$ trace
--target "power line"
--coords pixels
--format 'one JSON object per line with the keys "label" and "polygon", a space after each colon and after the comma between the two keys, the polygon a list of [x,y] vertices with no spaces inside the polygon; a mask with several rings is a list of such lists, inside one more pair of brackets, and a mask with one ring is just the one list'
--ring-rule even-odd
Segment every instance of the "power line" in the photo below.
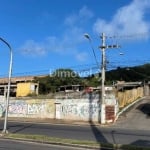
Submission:
{"label": "power line", "polygon": [[[129,64],[128,60],[115,60],[111,61],[111,59],[107,65],[107,70],[110,70],[115,69],[119,67],[124,67],[135,66],[148,63],[150,62],[150,59],[147,59],[141,60],[136,59],[129,62],[131,63]],[[98,72],[100,68],[101,67],[96,65],[98,64],[93,63],[91,64],[87,64],[71,66],[64,67],[62,68],[68,68],[72,69],[76,72],[82,72],[87,71],[91,72],[90,71],[94,73],[94,72]],[[56,68],[47,69],[31,71],[17,72],[13,73],[12,77],[13,76],[17,76],[34,75],[48,75],[50,74],[50,70],[56,71],[55,70],[63,67],[58,67]],[[8,76],[8,74],[0,74],[0,77],[4,77]],[[99,62],[98,62],[99,64],[101,63]]]}
{"label": "power line", "polygon": [[95,61],[98,67],[99,67],[99,64],[96,56],[94,47],[93,46],[92,41],[89,35],[88,34],[84,34],[84,36],[88,39],[93,53]]}
{"label": "power line", "polygon": [[142,33],[127,34],[122,34],[118,35],[108,36],[108,38],[117,39],[127,39],[140,38],[141,36],[141,38],[145,37],[149,37],[150,33],[150,32],[144,32]]}

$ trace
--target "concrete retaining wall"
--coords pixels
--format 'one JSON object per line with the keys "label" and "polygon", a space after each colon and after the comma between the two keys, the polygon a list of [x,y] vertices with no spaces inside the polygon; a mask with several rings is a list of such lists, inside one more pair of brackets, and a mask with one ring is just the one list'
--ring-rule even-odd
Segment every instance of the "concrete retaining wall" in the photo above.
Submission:
{"label": "concrete retaining wall", "polygon": [[[54,101],[53,99],[49,100],[48,99],[44,100],[32,99],[28,100],[10,100],[9,107],[9,111],[8,116],[11,117],[28,117],[45,118],[54,118],[54,114],[55,108]],[[3,116],[4,114],[5,107],[4,102],[5,101],[0,101],[0,116]]]}
{"label": "concrete retaining wall", "polygon": [[[89,97],[85,99],[38,99],[22,100],[24,99],[16,100],[10,100],[8,117],[20,117],[41,118],[50,118],[63,119],[67,120],[69,119],[74,120],[95,121],[99,121],[100,117],[100,111],[101,105],[100,107],[99,97],[95,95],[89,95]],[[143,96],[143,88],[141,87],[137,87],[139,88],[129,90],[121,91],[123,92],[118,92],[117,95],[118,100],[117,101],[114,94],[110,92],[106,92],[105,103],[105,107],[111,108],[114,107],[113,110],[113,114],[109,112],[106,115],[107,118],[110,118],[110,116],[113,116],[113,121],[115,117],[116,117],[119,110],[118,108],[120,107],[124,107],[129,104],[136,100],[138,98]],[[4,100],[0,100],[0,116],[4,116],[5,105]]]}
{"label": "concrete retaining wall", "polygon": [[[67,119],[75,120],[79,120],[90,121],[88,120],[94,121],[98,121],[100,108],[98,100],[95,100],[91,102],[90,103],[89,99],[70,99],[66,100],[57,100],[57,104],[60,104],[60,119],[64,119],[69,120]],[[57,120],[57,115],[56,118]]]}

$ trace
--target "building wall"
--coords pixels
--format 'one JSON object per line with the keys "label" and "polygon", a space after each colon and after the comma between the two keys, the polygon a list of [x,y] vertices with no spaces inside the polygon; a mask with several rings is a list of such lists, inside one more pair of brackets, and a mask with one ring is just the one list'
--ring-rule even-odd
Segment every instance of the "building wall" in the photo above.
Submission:
{"label": "building wall", "polygon": [[[55,100],[51,99],[33,99],[25,100],[20,99],[16,100],[10,100],[9,106],[9,110],[8,115],[10,117],[21,117],[38,118],[54,118],[55,112],[55,106],[54,104]],[[5,101],[0,101],[0,116],[2,117],[4,115]]]}
{"label": "building wall", "polygon": [[[99,96],[93,95],[94,94],[89,94],[89,97],[85,99],[62,99],[56,100],[56,105],[58,106],[59,104],[59,110],[56,110],[56,113],[59,113],[57,118],[57,114],[56,116],[56,119],[63,119],[67,120],[71,119],[72,120],[92,121],[97,122],[100,120],[101,104],[100,103]],[[113,106],[114,108],[114,118],[118,110],[117,108],[118,106],[117,101],[113,92],[108,91],[105,98],[105,106]]]}
{"label": "building wall", "polygon": [[[9,105],[9,109],[8,116],[11,117],[15,117],[44,118],[60,119],[69,120],[73,120],[92,121],[99,121],[100,117],[100,105],[99,98],[98,96],[89,94],[89,97],[85,99],[30,99],[26,100],[22,99],[10,100]],[[110,106],[112,106],[116,105],[116,101],[114,96],[110,94],[109,95],[106,100],[106,104]],[[4,115],[5,102],[4,100],[0,100],[0,116]]]}
{"label": "building wall", "polygon": [[[99,98],[95,95],[93,95],[89,94],[89,97],[85,99],[33,99],[25,100],[21,99],[15,100],[10,100],[8,117],[20,117],[41,118],[47,118],[71,120],[76,120],[81,121],[79,120],[86,121],[99,121],[100,117],[101,106],[100,103]],[[106,119],[110,120],[114,120],[118,112],[118,105],[119,103],[119,107],[124,107],[136,100],[138,98],[143,96],[143,88],[141,87],[137,87],[139,88],[128,90],[126,90],[122,92],[118,92],[118,100],[116,100],[115,96],[111,93],[106,92],[105,103],[106,111],[107,111],[106,115]],[[0,116],[4,115],[5,102],[4,100],[0,100]],[[112,111],[113,109],[113,113],[112,115]]]}
{"label": "building wall", "polygon": [[60,110],[58,110],[60,114],[59,116],[58,114],[59,118],[57,118],[57,116],[56,115],[56,119],[61,119],[72,120],[82,120],[87,121],[91,120],[94,121],[98,121],[100,108],[99,105],[98,100],[95,100],[90,102],[89,99],[68,99],[64,100],[57,100],[57,104],[55,105],[60,105]]}
{"label": "building wall", "polygon": [[[17,83],[17,87],[16,96],[19,97],[27,96],[28,94],[32,94],[33,93],[38,94],[38,90],[37,91],[38,88],[38,84],[37,83],[27,82],[25,83]],[[35,88],[36,86],[37,88],[37,89]]]}
{"label": "building wall", "polygon": [[[100,107],[99,106],[98,100],[94,100],[91,102],[90,103],[89,99],[67,99],[63,100],[61,99],[57,100],[51,99],[30,99],[28,100],[18,99],[16,100],[10,100],[9,105],[9,110],[8,115],[9,117],[13,117],[40,118],[45,118],[59,119],[63,119],[70,120],[68,119],[75,120],[90,120],[97,121],[99,116]],[[4,100],[0,100],[0,116],[2,117],[4,114],[5,106],[5,102]],[[57,111],[60,115],[60,116],[61,117],[57,118],[56,114],[56,109],[58,103],[60,109],[58,110]]]}

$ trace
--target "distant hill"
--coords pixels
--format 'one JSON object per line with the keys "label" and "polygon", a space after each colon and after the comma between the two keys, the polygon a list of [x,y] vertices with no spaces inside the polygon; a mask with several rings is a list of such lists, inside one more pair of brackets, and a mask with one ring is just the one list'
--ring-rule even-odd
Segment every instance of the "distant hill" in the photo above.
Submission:
{"label": "distant hill", "polygon": [[106,74],[106,82],[119,81],[128,81],[126,82],[135,81],[150,81],[150,63],[147,64],[146,64],[139,66],[131,67],[121,68],[119,67],[115,70],[107,71]]}

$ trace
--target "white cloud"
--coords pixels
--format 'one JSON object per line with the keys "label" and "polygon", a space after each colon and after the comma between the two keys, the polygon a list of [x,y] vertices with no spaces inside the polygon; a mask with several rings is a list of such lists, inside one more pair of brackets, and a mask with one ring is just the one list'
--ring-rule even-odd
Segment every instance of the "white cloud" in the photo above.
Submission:
{"label": "white cloud", "polygon": [[76,59],[82,62],[87,60],[88,56],[89,55],[85,52],[81,52],[81,53],[76,54]]}
{"label": "white cloud", "polygon": [[[78,45],[82,42],[83,38],[82,29],[73,27],[75,28],[72,29],[67,31],[67,29],[65,32],[62,37],[60,37],[50,36],[43,40],[44,41],[39,42],[32,40],[27,40],[20,48],[20,50],[23,55],[30,56],[43,56],[49,53],[50,52],[57,53],[61,55],[72,55],[76,55],[76,54],[78,50]],[[75,57],[77,56],[73,56]]]}
{"label": "white cloud", "polygon": [[99,34],[100,33],[104,32],[109,35],[129,35],[141,33],[148,33],[150,30],[150,23],[146,21],[145,16],[148,10],[149,7],[150,9],[150,5],[149,0],[133,0],[130,4],[119,9],[118,10],[116,14],[113,17],[111,21],[107,21],[99,18],[95,23],[93,28],[95,32]]}
{"label": "white cloud", "polygon": [[65,17],[64,23],[65,21],[65,27],[63,33],[60,34],[60,37],[50,36],[44,39],[43,41],[39,42],[32,40],[27,40],[20,49],[21,49],[22,53],[29,56],[41,56],[45,55],[50,52],[58,53],[60,55],[70,55],[70,56],[75,58],[79,61],[86,61],[87,55],[87,53],[82,52],[78,52],[80,51],[79,47],[80,43],[84,41],[83,32],[84,34],[83,30],[84,30],[81,25],[85,21],[93,17],[93,13],[85,6],[81,8],[77,14],[72,14],[66,18]]}
{"label": "white cloud", "polygon": [[77,20],[77,15],[73,14],[69,16],[65,19],[65,25],[69,25],[70,26],[75,24]]}
{"label": "white cloud", "polygon": [[87,20],[93,17],[94,16],[93,12],[89,10],[86,6],[85,6],[81,8],[79,12],[79,18],[83,18],[84,20],[87,19]]}
{"label": "white cloud", "polygon": [[68,16],[65,20],[65,24],[71,26],[77,25],[78,23],[78,25],[84,23],[88,20],[92,18],[94,16],[93,12],[89,10],[86,6],[83,6],[79,11],[77,14],[73,14]]}
{"label": "white cloud", "polygon": [[37,55],[45,55],[46,54],[46,50],[44,46],[40,43],[36,43],[35,41],[31,40],[27,40],[21,48],[20,48],[23,54],[28,55],[36,56]]}

